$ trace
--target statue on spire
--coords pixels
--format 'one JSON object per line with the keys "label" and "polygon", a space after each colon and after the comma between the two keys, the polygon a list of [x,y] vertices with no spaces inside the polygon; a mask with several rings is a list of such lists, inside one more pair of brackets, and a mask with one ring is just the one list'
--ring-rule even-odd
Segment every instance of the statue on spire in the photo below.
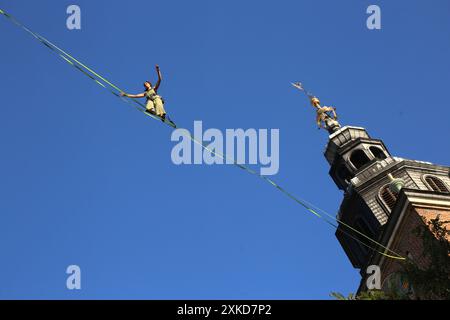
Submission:
{"label": "statue on spire", "polygon": [[300,82],[295,83],[291,83],[294,87],[302,91],[306,94],[310,101],[312,106],[316,108],[316,122],[319,129],[322,128],[326,130],[331,134],[339,130],[340,126],[339,122],[337,120],[338,118],[335,107],[327,106],[320,106],[320,100],[316,97],[312,95],[307,91],[305,90]]}

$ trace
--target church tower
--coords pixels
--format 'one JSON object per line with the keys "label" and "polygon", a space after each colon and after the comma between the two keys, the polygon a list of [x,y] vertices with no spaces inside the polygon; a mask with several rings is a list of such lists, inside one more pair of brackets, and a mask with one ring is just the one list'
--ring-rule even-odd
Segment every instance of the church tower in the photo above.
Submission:
{"label": "church tower", "polygon": [[[418,265],[426,268],[426,261],[421,261],[422,249],[421,240],[412,232],[420,225],[440,215],[441,221],[450,221],[450,186],[449,167],[437,165],[427,162],[405,159],[392,156],[382,140],[371,138],[364,128],[345,126],[330,134],[324,155],[330,165],[330,175],[339,189],[344,190],[344,196],[338,212],[338,219],[404,257],[417,260]],[[359,242],[345,234],[352,231],[341,224],[335,233],[337,238],[353,266],[360,269],[362,280],[359,290],[365,290],[366,269],[371,265],[379,266],[381,271],[381,283],[385,288],[396,281],[395,277],[401,268],[401,262],[384,256],[360,243],[362,242],[376,248],[376,244],[368,242],[363,236],[353,233]]]}
{"label": "church tower", "polygon": [[402,268],[402,260],[392,259],[380,253],[385,250],[344,225],[348,225],[400,255],[409,258],[422,268],[428,267],[422,256],[423,246],[422,241],[413,231],[419,226],[425,226],[426,222],[439,216],[441,221],[450,221],[450,167],[420,161],[401,158],[392,155],[382,140],[371,137],[364,127],[342,126],[337,121],[335,109],[331,107],[321,107],[318,99],[304,90],[300,83],[293,85],[307,94],[312,104],[317,110],[317,124],[329,132],[329,138],[324,154],[330,166],[329,174],[339,189],[343,191],[343,199],[336,218],[341,222],[336,232],[336,236],[352,265],[359,270],[362,278],[358,291],[366,291],[367,267],[374,265],[380,268],[382,289],[391,289],[392,285],[396,286],[396,276]]}

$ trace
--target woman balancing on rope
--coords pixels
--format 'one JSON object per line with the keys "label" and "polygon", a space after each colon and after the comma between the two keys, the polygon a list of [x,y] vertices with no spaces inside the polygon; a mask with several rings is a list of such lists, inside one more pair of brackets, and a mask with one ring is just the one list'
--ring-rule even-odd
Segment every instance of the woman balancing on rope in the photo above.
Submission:
{"label": "woman balancing on rope", "polygon": [[144,82],[145,91],[146,92],[134,95],[122,92],[120,96],[125,96],[131,98],[147,98],[146,107],[146,112],[155,115],[159,117],[164,121],[166,117],[166,112],[164,108],[164,103],[162,97],[157,94],[162,78],[159,66],[156,64],[156,69],[158,77],[158,81],[156,83],[154,87],[153,87],[151,82],[149,81]]}

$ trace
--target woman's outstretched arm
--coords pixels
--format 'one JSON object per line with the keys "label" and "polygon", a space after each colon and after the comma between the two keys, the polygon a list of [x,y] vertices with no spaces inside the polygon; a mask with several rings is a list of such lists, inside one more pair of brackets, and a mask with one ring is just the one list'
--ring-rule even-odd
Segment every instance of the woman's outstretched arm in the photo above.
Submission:
{"label": "woman's outstretched arm", "polygon": [[121,96],[125,96],[129,98],[141,98],[145,97],[145,93],[135,94],[136,95],[130,94],[126,94],[128,93],[121,92],[120,94]]}
{"label": "woman's outstretched arm", "polygon": [[161,83],[162,77],[160,69],[158,65],[156,65],[156,69],[158,77],[158,79],[155,85],[155,91],[157,91]]}

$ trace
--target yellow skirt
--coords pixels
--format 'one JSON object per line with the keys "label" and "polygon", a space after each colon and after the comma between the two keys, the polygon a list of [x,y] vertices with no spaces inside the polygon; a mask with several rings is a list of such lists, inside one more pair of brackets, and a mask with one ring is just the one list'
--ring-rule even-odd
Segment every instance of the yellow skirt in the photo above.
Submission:
{"label": "yellow skirt", "polygon": [[155,97],[153,100],[149,99],[147,100],[146,107],[147,111],[149,111],[161,117],[166,114],[166,113],[162,99],[159,97]]}

